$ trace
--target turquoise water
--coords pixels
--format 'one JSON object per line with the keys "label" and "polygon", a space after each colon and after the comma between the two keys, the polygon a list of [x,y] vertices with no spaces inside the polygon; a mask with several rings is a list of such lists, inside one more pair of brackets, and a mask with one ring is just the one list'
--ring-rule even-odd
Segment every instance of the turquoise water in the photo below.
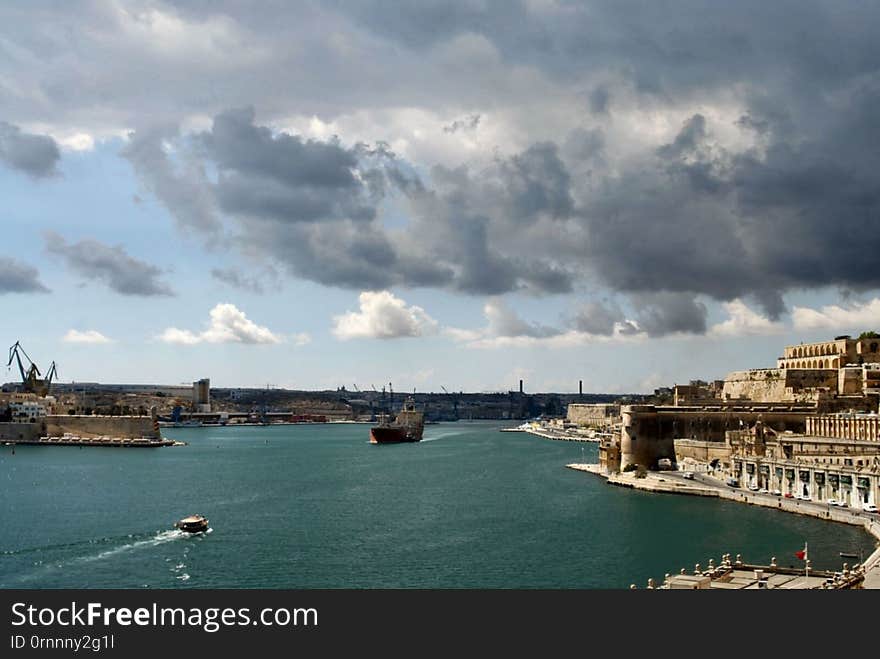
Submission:
{"label": "turquoise water", "polygon": [[[545,440],[522,433],[498,433],[499,424],[463,422],[428,426],[421,444],[370,446],[367,426],[346,424],[165,430],[168,436],[189,442],[187,447],[148,449],[41,447],[2,447],[0,454],[0,587],[301,588],[459,588],[622,588],[725,553],[742,553],[746,560],[763,563],[775,554],[783,565],[797,563],[793,555],[807,539],[815,567],[839,567],[838,551],[872,550],[872,539],[856,528],[723,501],[670,495],[653,495],[609,486],[597,477],[563,468],[570,461],[595,461],[596,446]],[[189,537],[171,529],[175,519],[197,512],[210,517],[211,533]]]}

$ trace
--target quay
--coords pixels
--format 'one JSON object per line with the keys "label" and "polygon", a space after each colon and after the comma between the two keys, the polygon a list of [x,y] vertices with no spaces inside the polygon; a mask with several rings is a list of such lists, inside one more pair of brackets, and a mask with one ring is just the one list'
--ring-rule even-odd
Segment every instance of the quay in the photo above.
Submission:
{"label": "quay", "polygon": [[45,436],[34,439],[8,439],[3,442],[8,446],[24,445],[37,446],[90,446],[113,447],[144,447],[149,448],[186,445],[184,442],[163,438],[147,438],[93,437],[65,436],[55,437]]}
{"label": "quay", "polygon": [[590,431],[586,434],[567,430],[556,430],[543,425],[536,425],[529,423],[512,428],[504,428],[499,431],[504,432],[521,432],[556,441],[566,441],[600,443],[602,437],[594,432]]}
{"label": "quay", "polygon": [[[694,475],[694,480],[685,479],[682,472],[673,471],[649,472],[642,477],[638,476],[636,471],[607,474],[599,464],[572,463],[565,466],[571,469],[593,474],[606,480],[608,484],[656,493],[664,493],[723,498],[731,501],[770,508],[790,513],[810,516],[828,521],[860,526],[880,543],[880,516],[851,509],[844,509],[817,502],[808,502],[733,488],[714,478],[704,474]],[[866,558],[862,566],[864,577],[861,587],[867,589],[880,589],[880,544],[874,552]]]}
{"label": "quay", "polygon": [[[666,574],[662,584],[657,586],[652,578],[648,580],[648,589],[681,590],[723,589],[727,590],[752,589],[772,589],[793,590],[816,589],[847,590],[864,588],[865,570],[863,566],[856,565],[851,569],[845,562],[841,571],[814,570],[810,568],[808,559],[804,568],[788,568],[779,566],[773,556],[769,565],[758,565],[745,563],[739,553],[733,561],[730,554],[724,554],[718,566],[710,557],[707,568],[703,569],[699,563],[695,565],[693,574],[688,574],[683,567],[678,575]],[[634,583],[630,588],[635,589]]]}

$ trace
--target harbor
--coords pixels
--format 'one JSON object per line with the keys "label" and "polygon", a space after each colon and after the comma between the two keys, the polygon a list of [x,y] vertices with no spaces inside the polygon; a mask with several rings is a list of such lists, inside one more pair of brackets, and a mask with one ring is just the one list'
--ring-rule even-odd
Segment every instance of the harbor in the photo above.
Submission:
{"label": "harbor", "polygon": [[[830,534],[828,522],[720,500],[651,495],[605,485],[603,480],[561,467],[581,460],[582,447],[589,462],[595,459],[596,445],[544,440],[527,434],[498,432],[501,421],[426,425],[422,442],[380,447],[368,443],[369,426],[354,424],[166,429],[169,437],[188,445],[151,451],[21,446],[0,451],[0,495],[6,504],[0,511],[0,587],[9,588],[320,588],[627,588],[714,555],[733,550],[760,563],[799,547],[807,536],[816,569],[838,569],[840,550],[871,553],[873,544],[860,528],[842,524]],[[173,523],[194,512],[209,518],[213,533],[189,537],[173,529]],[[730,544],[731,529],[739,529],[735,546]],[[630,548],[624,560],[618,551],[621,546]]]}

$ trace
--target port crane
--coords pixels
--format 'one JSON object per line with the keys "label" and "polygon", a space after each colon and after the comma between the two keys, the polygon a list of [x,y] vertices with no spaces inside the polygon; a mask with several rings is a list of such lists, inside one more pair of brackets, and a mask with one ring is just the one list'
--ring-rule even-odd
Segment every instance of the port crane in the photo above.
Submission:
{"label": "port crane", "polygon": [[458,409],[459,400],[458,402],[458,396],[454,395],[449,392],[445,386],[440,385],[442,389],[447,396],[453,396],[453,408],[454,418],[457,419],[459,418]]}
{"label": "port crane", "polygon": [[[14,345],[10,347],[7,368],[11,367],[14,361],[16,362],[21,376],[23,388],[25,392],[37,394],[39,396],[43,396],[47,395],[52,382],[57,375],[57,370],[56,363],[53,361],[44,379],[41,372],[37,366],[30,358],[18,340]],[[26,370],[22,359],[22,355],[29,365]]]}

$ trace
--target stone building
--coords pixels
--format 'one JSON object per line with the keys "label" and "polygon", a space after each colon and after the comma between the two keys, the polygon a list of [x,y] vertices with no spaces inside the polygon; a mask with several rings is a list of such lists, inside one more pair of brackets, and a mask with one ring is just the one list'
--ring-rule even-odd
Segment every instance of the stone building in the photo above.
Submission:
{"label": "stone building", "polygon": [[783,496],[805,497],[822,502],[831,499],[842,502],[845,506],[860,509],[866,504],[877,505],[880,500],[880,441],[846,440],[814,436],[772,433],[758,427],[748,431],[730,433],[728,439],[731,452],[731,474],[743,487],[778,492]]}
{"label": "stone building", "polygon": [[831,341],[786,346],[782,357],[777,359],[777,368],[796,369],[838,369],[851,364],[880,363],[880,338],[872,338],[854,339],[845,335],[837,337]]}
{"label": "stone building", "polygon": [[618,473],[621,469],[621,463],[620,442],[618,438],[606,438],[599,441],[598,454],[599,464],[604,473]]}
{"label": "stone building", "polygon": [[875,441],[880,431],[877,414],[880,397],[880,338],[840,336],[831,341],[785,347],[776,367],[731,372],[723,381],[707,382],[697,381],[674,387],[674,405],[635,405],[621,407],[621,431],[618,437],[620,468],[636,465],[649,469],[656,468],[660,459],[706,461],[732,468],[732,448],[725,443],[728,434],[760,427],[777,437],[808,436],[823,439],[818,443],[830,449],[835,441]]}
{"label": "stone building", "polygon": [[806,421],[806,434],[812,436],[819,436],[834,439],[871,441],[880,442],[880,416],[876,413],[865,414],[855,413],[844,413],[840,414],[825,414],[808,417]]}
{"label": "stone building", "polygon": [[724,380],[717,380],[710,383],[699,380],[693,380],[687,385],[675,385],[673,388],[673,405],[678,406],[698,404],[704,404],[710,401],[721,398],[724,384]]}
{"label": "stone building", "polygon": [[600,403],[592,404],[572,403],[567,406],[567,420],[572,423],[580,426],[598,428],[603,428],[611,426],[618,422],[620,418],[620,406],[615,404],[608,404]]}
{"label": "stone building", "polygon": [[655,468],[658,460],[665,458],[676,461],[676,440],[687,439],[699,442],[713,442],[723,448],[727,431],[749,428],[760,422],[779,432],[804,432],[806,418],[816,413],[814,406],[783,403],[775,404],[765,403],[760,405],[746,404],[723,404],[685,407],[638,405],[622,407],[622,425],[620,437],[621,468],[633,463],[649,469]]}

